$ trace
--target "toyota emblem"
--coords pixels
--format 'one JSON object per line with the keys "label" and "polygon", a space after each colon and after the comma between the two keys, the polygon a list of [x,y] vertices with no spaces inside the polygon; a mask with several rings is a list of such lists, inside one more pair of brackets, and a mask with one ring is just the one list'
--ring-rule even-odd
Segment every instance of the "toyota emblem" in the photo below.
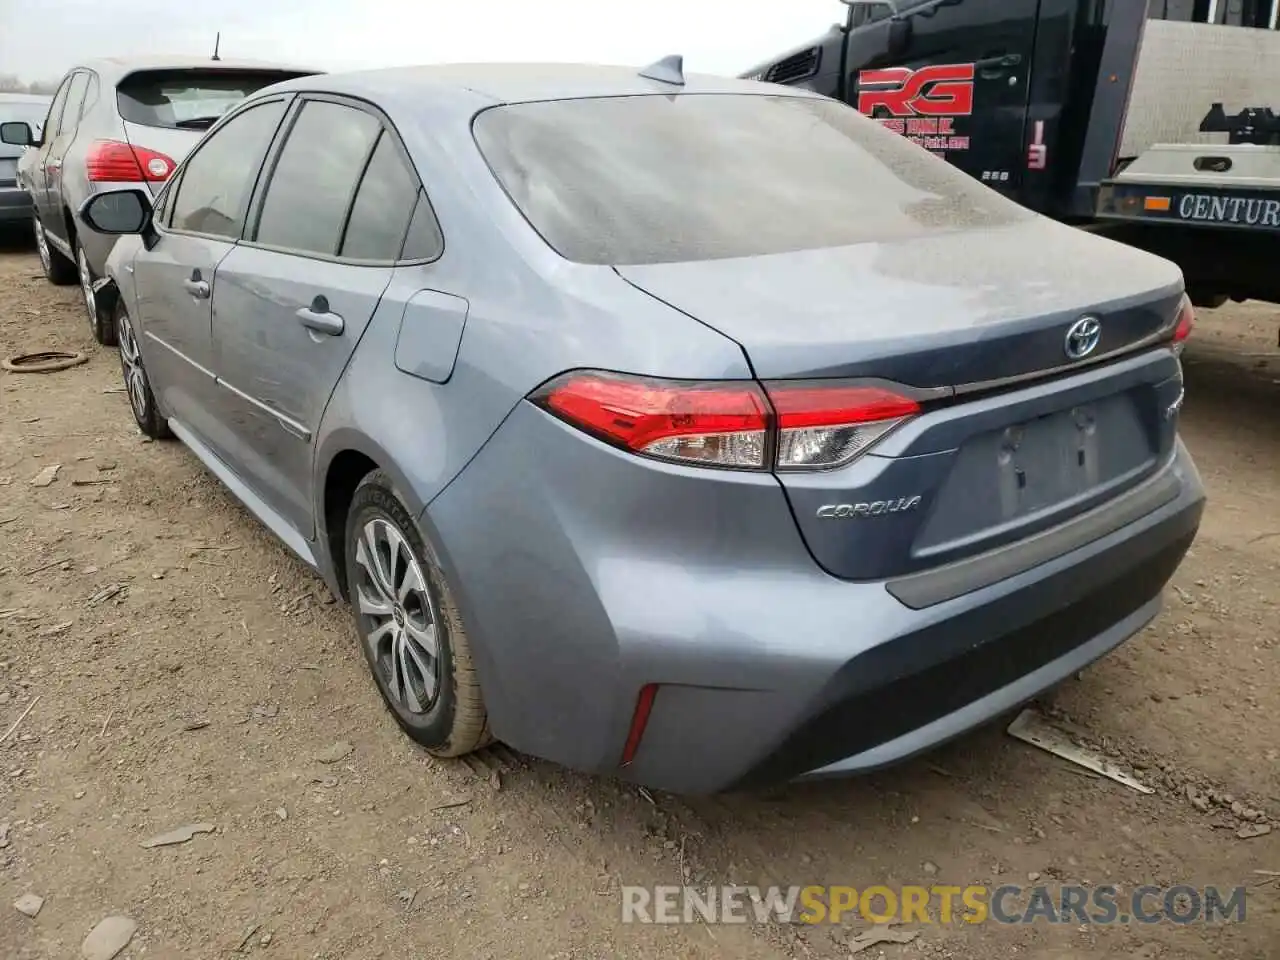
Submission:
{"label": "toyota emblem", "polygon": [[1101,339],[1101,321],[1095,316],[1085,316],[1076,321],[1068,330],[1065,340],[1065,354],[1072,360],[1081,360],[1091,355],[1098,346]]}

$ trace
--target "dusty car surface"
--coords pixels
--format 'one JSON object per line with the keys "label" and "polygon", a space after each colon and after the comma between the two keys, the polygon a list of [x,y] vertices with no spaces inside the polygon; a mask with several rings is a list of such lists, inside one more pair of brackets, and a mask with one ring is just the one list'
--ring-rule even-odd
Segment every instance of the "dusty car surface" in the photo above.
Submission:
{"label": "dusty car surface", "polygon": [[534,756],[688,793],[875,769],[929,749],[1041,693],[1119,645],[1156,616],[1163,588],[1196,535],[1205,495],[1176,429],[1184,390],[1179,355],[1194,320],[1178,270],[1165,261],[1034,216],[846,106],[796,89],[683,74],[670,64],[658,69],[531,65],[435,67],[307,77],[259,91],[217,124],[158,195],[120,190],[90,199],[82,216],[100,232],[124,235],[106,268],[124,376],[137,425],[153,438],[174,434],[347,602],[376,685],[400,727],[437,756],[465,754],[496,737]]}
{"label": "dusty car surface", "polygon": [[89,196],[127,184],[139,184],[153,195],[204,133],[220,116],[250,93],[275,82],[311,73],[307,69],[259,61],[156,56],[90,60],[68,71],[53,98],[44,129],[21,129],[20,124],[8,127],[0,138],[10,149],[30,147],[35,155],[23,168],[22,190],[34,200],[36,244],[44,271],[51,283],[81,285],[89,322],[99,343],[111,343],[111,315],[98,311],[95,294],[115,238],[96,233],[75,216]]}

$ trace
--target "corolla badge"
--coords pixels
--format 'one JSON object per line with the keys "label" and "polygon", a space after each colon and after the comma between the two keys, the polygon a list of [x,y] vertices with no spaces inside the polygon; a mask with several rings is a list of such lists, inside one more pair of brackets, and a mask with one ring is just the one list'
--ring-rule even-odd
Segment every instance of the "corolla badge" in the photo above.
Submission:
{"label": "corolla badge", "polygon": [[882,516],[899,513],[912,512],[919,509],[923,501],[922,495],[892,500],[847,504],[832,504],[823,506],[816,512],[819,519],[853,519]]}
{"label": "corolla badge", "polygon": [[1072,360],[1080,360],[1089,356],[1098,346],[1101,339],[1102,329],[1100,319],[1094,316],[1084,316],[1079,319],[1068,329],[1065,340],[1065,354]]}

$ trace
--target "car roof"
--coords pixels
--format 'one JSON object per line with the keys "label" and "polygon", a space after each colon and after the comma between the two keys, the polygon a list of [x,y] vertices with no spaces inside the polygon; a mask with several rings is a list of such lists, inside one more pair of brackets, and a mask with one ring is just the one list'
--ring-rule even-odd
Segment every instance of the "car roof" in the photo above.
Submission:
{"label": "car roof", "polygon": [[[779,93],[778,87],[734,78],[687,73],[683,87],[641,77],[642,67],[562,63],[481,63],[477,64],[444,64],[334,73],[286,81],[272,86],[271,91],[302,90],[343,94],[386,105],[389,100],[408,104],[428,94],[434,97],[454,95],[457,99],[479,105],[615,96],[662,95],[689,93]],[[788,95],[813,95],[806,91],[789,88]]]}
{"label": "car roof", "polygon": [[212,70],[285,70],[302,73],[316,73],[316,68],[281,62],[245,59],[221,58],[213,61],[209,56],[181,55],[157,55],[99,58],[80,63],[77,68],[92,70],[105,78],[121,78],[137,71],[198,68]]}

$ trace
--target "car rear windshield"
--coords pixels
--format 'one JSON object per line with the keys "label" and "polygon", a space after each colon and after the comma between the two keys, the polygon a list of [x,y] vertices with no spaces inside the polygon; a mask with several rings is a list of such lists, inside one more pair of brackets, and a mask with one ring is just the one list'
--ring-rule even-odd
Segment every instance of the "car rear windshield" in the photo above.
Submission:
{"label": "car rear windshield", "polygon": [[478,145],[505,191],[546,242],[568,260],[590,264],[642,264],[753,256],[905,238],[932,232],[1012,223],[1035,216],[915,144],[834,100],[792,96],[690,94],[549,101],[498,106],[478,114],[472,128]]}
{"label": "car rear windshield", "polygon": [[171,69],[134,72],[117,85],[117,102],[120,115],[126,121],[147,126],[183,129],[205,129],[247,96],[266,86],[307,74],[294,71],[248,70]]}

